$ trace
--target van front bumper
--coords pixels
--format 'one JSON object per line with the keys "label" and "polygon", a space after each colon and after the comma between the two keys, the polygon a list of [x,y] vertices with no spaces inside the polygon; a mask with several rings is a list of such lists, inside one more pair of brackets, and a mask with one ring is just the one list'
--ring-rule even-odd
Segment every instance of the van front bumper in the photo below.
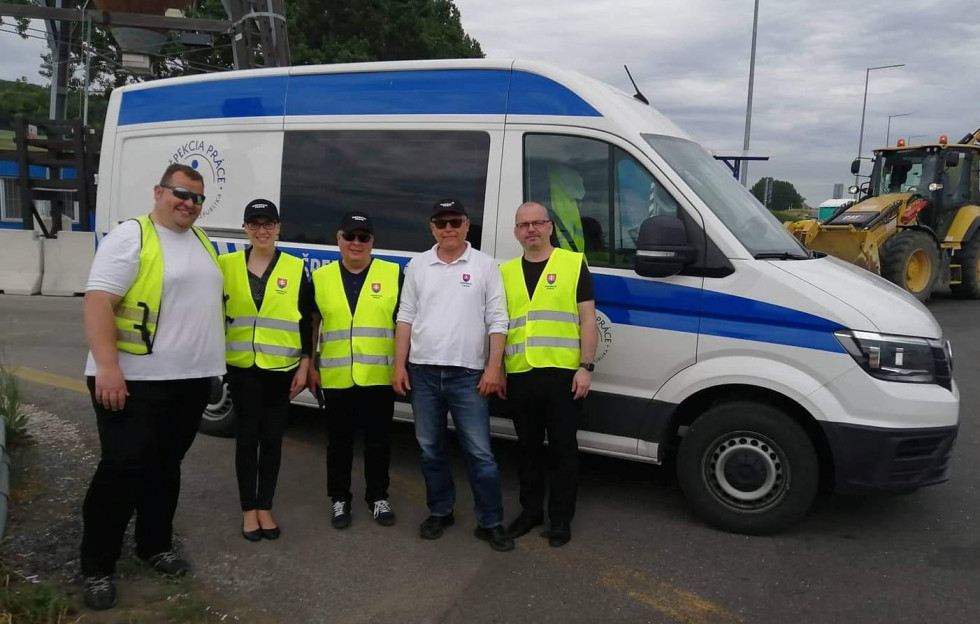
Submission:
{"label": "van front bumper", "polygon": [[821,422],[831,448],[835,472],[835,491],[839,493],[857,493],[873,491],[903,492],[946,481],[949,477],[949,465],[959,425],[940,427],[905,429],[886,429],[839,423]]}

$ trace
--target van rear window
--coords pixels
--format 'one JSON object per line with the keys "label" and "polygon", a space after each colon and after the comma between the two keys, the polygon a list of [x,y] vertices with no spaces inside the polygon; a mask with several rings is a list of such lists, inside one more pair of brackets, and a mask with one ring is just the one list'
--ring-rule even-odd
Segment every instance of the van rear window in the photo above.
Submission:
{"label": "van rear window", "polygon": [[326,130],[322,131],[301,130],[285,132],[281,184],[282,240],[290,242],[335,245],[337,226],[343,214],[352,210],[364,211],[373,218],[377,248],[416,252],[428,249],[434,244],[428,223],[433,202],[450,196],[459,199],[467,209],[471,222],[469,240],[475,248],[480,248],[488,170],[490,138],[487,132],[469,131]]}

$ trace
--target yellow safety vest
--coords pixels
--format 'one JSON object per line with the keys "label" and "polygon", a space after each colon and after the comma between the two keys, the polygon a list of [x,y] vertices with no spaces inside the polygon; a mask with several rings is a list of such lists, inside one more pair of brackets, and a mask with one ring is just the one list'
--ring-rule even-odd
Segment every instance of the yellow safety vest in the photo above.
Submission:
{"label": "yellow safety vest", "polygon": [[[159,320],[163,286],[164,262],[162,249],[154,224],[149,215],[133,219],[139,223],[141,230],[141,245],[137,277],[115,310],[116,344],[117,350],[136,355],[151,354],[157,326]],[[192,226],[192,230],[204,246],[213,260],[217,261],[216,253],[210,241],[200,229]]]}
{"label": "yellow safety vest", "polygon": [[225,339],[226,347],[226,364],[247,369],[253,365],[262,369],[287,371],[298,367],[301,354],[299,292],[304,273],[304,264],[301,259],[286,253],[281,253],[268,279],[260,310],[257,310],[250,289],[245,253],[241,251],[219,256],[219,262],[224,278],[226,325]]}
{"label": "yellow safety vest", "polygon": [[398,264],[378,259],[372,259],[352,317],[344,288],[339,261],[320,267],[313,274],[315,297],[322,319],[319,366],[322,388],[335,389],[349,388],[354,385],[363,386],[390,385],[392,376],[395,347],[395,327],[393,316],[397,303],[400,268]]}
{"label": "yellow safety vest", "polygon": [[548,367],[577,370],[580,362],[580,331],[577,300],[577,288],[584,255],[556,248],[552,253],[533,292],[533,297],[529,299],[522,266],[522,256],[502,264],[501,269],[507,300],[509,327],[505,349],[505,369],[508,374],[528,371],[532,369]]}
{"label": "yellow safety vest", "polygon": [[556,169],[550,169],[549,174],[549,179],[551,206],[554,219],[554,225],[559,247],[570,251],[584,253],[585,249],[585,242],[584,231],[577,201],[566,192],[561,180],[561,173]]}

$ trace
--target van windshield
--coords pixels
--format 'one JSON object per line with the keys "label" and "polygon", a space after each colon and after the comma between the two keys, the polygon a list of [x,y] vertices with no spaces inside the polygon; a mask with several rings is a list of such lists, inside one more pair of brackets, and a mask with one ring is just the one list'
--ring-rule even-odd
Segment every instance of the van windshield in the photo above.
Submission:
{"label": "van windshield", "polygon": [[810,258],[809,252],[792,236],[772,213],[766,208],[702,147],[693,142],[675,137],[645,134],[644,138],[725,225],[753,256],[775,258]]}

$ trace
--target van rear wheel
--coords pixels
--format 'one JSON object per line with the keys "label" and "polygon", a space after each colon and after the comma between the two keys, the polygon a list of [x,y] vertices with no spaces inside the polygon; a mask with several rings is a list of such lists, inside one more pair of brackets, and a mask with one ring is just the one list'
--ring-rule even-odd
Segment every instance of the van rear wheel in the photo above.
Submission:
{"label": "van rear wheel", "polygon": [[218,437],[234,437],[236,429],[237,415],[226,381],[218,376],[211,379],[211,392],[199,425],[199,432]]}
{"label": "van rear wheel", "polygon": [[692,424],[680,445],[677,462],[679,483],[694,511],[707,523],[725,531],[757,535],[779,532],[798,522],[811,507],[819,486],[819,463],[815,449],[806,432],[785,412],[773,406],[753,401],[736,401],[711,407]]}

